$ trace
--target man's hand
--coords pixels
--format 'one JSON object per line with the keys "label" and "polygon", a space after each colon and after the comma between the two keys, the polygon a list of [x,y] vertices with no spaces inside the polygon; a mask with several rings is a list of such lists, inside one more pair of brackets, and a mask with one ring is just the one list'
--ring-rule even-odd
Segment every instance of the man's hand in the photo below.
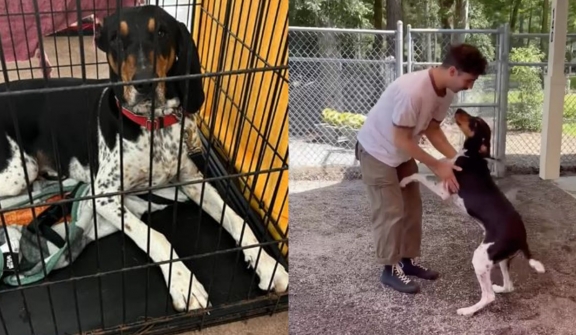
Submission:
{"label": "man's hand", "polygon": [[445,158],[437,161],[429,167],[430,167],[432,171],[439,179],[443,181],[445,188],[448,188],[451,193],[455,193],[459,190],[459,185],[454,174],[454,170],[459,171],[463,170],[449,161],[449,160]]}
{"label": "man's hand", "polygon": [[[461,171],[460,167],[456,166],[447,159],[438,160],[419,147],[417,143],[413,140],[411,128],[401,127],[394,127],[394,134],[395,144],[415,159],[429,167],[437,177],[443,181],[444,186],[448,188],[453,193],[458,191],[458,186],[453,170]],[[454,150],[454,157],[456,153]]]}
{"label": "man's hand", "polygon": [[414,128],[400,127],[395,126],[393,129],[394,133],[394,143],[397,147],[401,149],[407,153],[413,158],[429,167],[437,163],[437,159],[432,156],[421,148],[414,139],[412,133]]}

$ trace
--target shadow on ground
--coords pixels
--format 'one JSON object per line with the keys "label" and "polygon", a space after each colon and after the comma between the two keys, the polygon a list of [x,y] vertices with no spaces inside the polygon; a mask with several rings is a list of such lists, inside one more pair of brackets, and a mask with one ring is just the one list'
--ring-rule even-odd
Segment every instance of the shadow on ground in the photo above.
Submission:
{"label": "shadow on ground", "polygon": [[[539,275],[529,267],[525,259],[520,256],[511,263],[511,275],[516,291],[505,295],[497,295],[495,302],[473,317],[457,316],[456,309],[476,303],[480,296],[480,290],[471,263],[472,253],[482,239],[482,231],[477,224],[461,215],[422,187],[424,210],[422,262],[441,272],[441,278],[434,282],[420,281],[422,292],[416,295],[406,295],[382,288],[378,280],[381,268],[375,262],[369,218],[369,208],[363,184],[359,180],[345,181],[290,181],[291,261],[292,265],[290,296],[290,334],[488,334],[509,335],[576,334],[576,224],[575,199],[549,182],[540,180],[537,176],[513,176],[498,181],[504,190],[519,186],[517,197],[518,208],[525,219],[530,245],[535,258],[542,261],[548,272]],[[492,281],[501,285],[500,270],[496,267],[492,273]]]}

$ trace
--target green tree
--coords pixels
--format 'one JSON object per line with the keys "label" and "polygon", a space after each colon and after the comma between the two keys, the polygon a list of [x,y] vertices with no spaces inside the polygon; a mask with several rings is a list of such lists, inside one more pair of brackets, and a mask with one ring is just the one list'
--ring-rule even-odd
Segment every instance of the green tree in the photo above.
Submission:
{"label": "green tree", "polygon": [[335,27],[338,28],[373,28],[372,15],[372,0],[291,0],[289,3],[289,18],[291,26]]}

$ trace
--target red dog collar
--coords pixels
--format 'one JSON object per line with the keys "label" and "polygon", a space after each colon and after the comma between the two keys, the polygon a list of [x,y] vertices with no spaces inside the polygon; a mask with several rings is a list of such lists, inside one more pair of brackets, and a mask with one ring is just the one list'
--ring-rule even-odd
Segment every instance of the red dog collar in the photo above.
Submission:
{"label": "red dog collar", "polygon": [[148,130],[152,130],[153,129],[157,130],[163,128],[168,127],[175,124],[179,122],[180,118],[178,113],[169,114],[165,116],[155,117],[153,121],[148,118],[148,117],[136,115],[126,108],[121,106],[121,105],[117,98],[116,100],[118,107],[122,109],[122,113],[128,118],[132,121]]}
{"label": "red dog collar", "polygon": [[159,117],[155,117],[153,121],[147,117],[143,116],[139,116],[134,114],[126,108],[122,107],[122,113],[131,120],[137,124],[141,126],[146,127],[147,130],[151,130],[153,128],[156,130],[163,128],[168,127],[179,122],[179,118],[174,114]]}

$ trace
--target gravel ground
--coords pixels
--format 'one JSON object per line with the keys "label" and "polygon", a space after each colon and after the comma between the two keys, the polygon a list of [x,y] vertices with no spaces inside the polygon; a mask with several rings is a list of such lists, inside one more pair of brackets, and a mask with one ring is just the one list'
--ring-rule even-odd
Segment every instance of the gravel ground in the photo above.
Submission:
{"label": "gravel ground", "polygon": [[[381,268],[375,263],[369,219],[369,210],[364,188],[360,181],[291,181],[290,188],[291,245],[290,334],[492,334],[505,335],[576,334],[576,239],[576,214],[573,210],[576,200],[549,182],[539,180],[538,176],[513,176],[500,181],[502,188],[520,187],[517,197],[518,208],[525,218],[530,246],[535,258],[543,262],[547,270],[546,274],[538,274],[530,268],[522,256],[511,262],[511,275],[516,291],[506,295],[497,295],[495,302],[474,316],[469,318],[456,315],[456,309],[476,303],[480,296],[480,291],[471,263],[472,253],[482,239],[482,232],[478,225],[442,202],[426,189],[422,188],[425,214],[422,263],[441,272],[441,278],[434,282],[421,281],[422,293],[415,295],[406,295],[381,287],[378,281]],[[492,273],[493,282],[501,284],[500,270],[495,268]]]}

